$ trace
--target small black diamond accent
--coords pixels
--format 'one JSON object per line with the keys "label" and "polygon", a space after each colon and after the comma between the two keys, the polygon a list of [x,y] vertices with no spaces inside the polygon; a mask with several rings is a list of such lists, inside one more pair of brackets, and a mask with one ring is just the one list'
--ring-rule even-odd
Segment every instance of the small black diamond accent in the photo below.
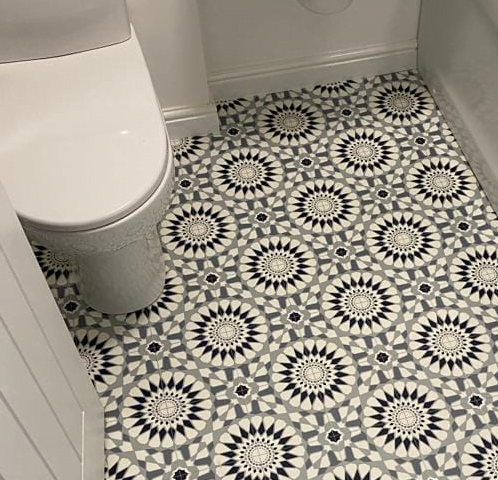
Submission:
{"label": "small black diamond accent", "polygon": [[147,351],[150,353],[158,353],[162,348],[161,344],[155,341],[151,341],[147,346]]}
{"label": "small black diamond accent", "polygon": [[255,217],[258,222],[262,223],[267,221],[269,217],[268,214],[264,213],[265,212],[261,212],[257,214],[256,217]]}
{"label": "small black diamond accent", "polygon": [[228,129],[227,133],[231,136],[237,136],[240,132],[240,130],[239,129],[235,127],[232,127]]}
{"label": "small black diamond accent", "polygon": [[249,388],[245,385],[241,384],[242,385],[237,386],[235,390],[235,394],[240,397],[243,398],[247,396],[249,392]]}
{"label": "small black diamond accent", "polygon": [[351,116],[353,112],[352,110],[348,108],[344,108],[341,113],[343,113],[341,114],[347,117]]}
{"label": "small black diamond accent", "polygon": [[470,228],[470,224],[464,221],[460,221],[457,225],[457,227],[460,231],[465,232],[467,232]]}
{"label": "small black diamond accent", "polygon": [[338,247],[335,251],[335,254],[340,257],[343,258],[348,255],[348,251],[346,248],[342,247]]}
{"label": "small black diamond accent", "polygon": [[478,395],[475,394],[470,396],[469,402],[472,406],[477,407],[481,407],[484,403],[484,401],[482,397]]}
{"label": "small black diamond accent", "polygon": [[384,189],[379,189],[377,192],[377,196],[382,199],[385,199],[389,197],[390,195],[388,191]]}
{"label": "small black diamond accent", "polygon": [[332,443],[335,444],[339,443],[342,437],[342,433],[337,430],[335,430],[333,429],[329,431],[327,435],[327,439]]}
{"label": "small black diamond accent", "polygon": [[187,189],[191,187],[192,183],[192,181],[187,179],[184,179],[179,182],[180,187]]}
{"label": "small black diamond accent", "polygon": [[303,316],[301,313],[294,311],[288,314],[288,320],[294,322],[294,323],[298,323],[303,317]]}
{"label": "small black diamond accent", "polygon": [[311,159],[307,157],[305,158],[303,158],[300,163],[301,163],[302,166],[308,167],[312,165],[313,163],[312,159]]}
{"label": "small black diamond accent", "polygon": [[79,306],[77,302],[72,301],[68,301],[64,306],[64,309],[67,311],[72,313],[73,312],[77,310],[78,306]]}
{"label": "small black diamond accent", "polygon": [[430,293],[432,290],[432,286],[426,283],[421,283],[418,288],[419,292],[426,294]]}
{"label": "small black diamond accent", "polygon": [[173,475],[173,480],[186,480],[188,477],[188,473],[183,469],[177,469]]}
{"label": "small black diamond accent", "polygon": [[376,361],[382,364],[384,364],[388,362],[390,358],[390,356],[385,352],[378,352],[376,356]]}
{"label": "small black diamond accent", "polygon": [[421,137],[417,137],[415,140],[415,142],[416,144],[421,146],[426,144],[427,142],[427,140],[425,138]]}
{"label": "small black diamond accent", "polygon": [[214,284],[218,282],[219,281],[219,277],[218,275],[214,273],[211,273],[207,275],[206,274],[205,281],[210,284]]}

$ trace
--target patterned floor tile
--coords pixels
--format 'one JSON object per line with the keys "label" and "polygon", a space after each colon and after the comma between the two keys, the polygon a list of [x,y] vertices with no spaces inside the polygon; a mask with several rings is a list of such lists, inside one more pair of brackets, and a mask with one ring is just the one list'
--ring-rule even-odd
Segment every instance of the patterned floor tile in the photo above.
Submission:
{"label": "patterned floor tile", "polygon": [[218,102],[221,134],[173,141],[177,187],[169,209],[159,227],[167,269],[164,290],[156,302],[141,311],[115,316],[101,314],[86,306],[78,293],[76,264],[39,245],[32,246],[104,407],[106,430],[107,480],[212,480],[418,480],[497,479],[498,471],[498,220],[436,104],[416,72],[402,72],[326,84],[312,88]]}

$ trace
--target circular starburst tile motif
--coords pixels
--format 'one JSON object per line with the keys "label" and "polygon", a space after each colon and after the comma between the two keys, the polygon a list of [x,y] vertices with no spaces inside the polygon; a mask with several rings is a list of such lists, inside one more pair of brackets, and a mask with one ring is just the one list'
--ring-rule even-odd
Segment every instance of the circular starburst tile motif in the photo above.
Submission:
{"label": "circular starburst tile motif", "polygon": [[217,477],[226,480],[297,480],[301,478],[302,469],[304,465],[305,452],[302,439],[294,428],[281,419],[268,416],[253,415],[248,418],[244,418],[231,426],[221,435],[214,448],[214,465],[216,469]]}
{"label": "circular starburst tile motif", "polygon": [[274,388],[278,395],[293,407],[305,410],[321,410],[335,406],[345,400],[351,393],[356,380],[354,362],[344,349],[331,342],[319,339],[309,339],[293,343],[282,350],[276,357],[273,363],[271,377]]}
{"label": "circular starburst tile motif", "polygon": [[55,253],[44,246],[39,244],[33,244],[32,247],[37,261],[47,281],[51,285],[64,285],[68,283],[73,283],[77,280],[76,275],[77,267],[75,263],[60,253]]}
{"label": "circular starburst tile motif", "polygon": [[281,164],[277,158],[269,152],[253,148],[243,148],[230,150],[217,159],[212,167],[211,174],[213,184],[222,192],[232,198],[250,200],[270,195],[279,185],[283,178],[283,170]]}
{"label": "circular starburst tile motif", "polygon": [[328,83],[317,86],[313,88],[313,93],[322,97],[328,98],[332,98],[343,97],[348,96],[354,93],[360,88],[361,84],[354,80],[347,80],[345,81],[341,81]]}
{"label": "circular starburst tile motif", "polygon": [[494,426],[480,431],[471,437],[467,444],[463,447],[463,453],[461,459],[463,477],[467,480],[494,480],[498,479],[498,427]]}
{"label": "circular starburst tile motif", "polygon": [[399,150],[394,140],[386,134],[380,131],[369,128],[357,128],[353,129],[349,129],[333,136],[331,143],[330,154],[332,159],[338,168],[351,175],[369,177],[382,174],[392,169],[396,164],[399,154]]}
{"label": "circular starburst tile motif", "polygon": [[119,456],[114,454],[108,454],[106,458],[106,464],[104,474],[105,480],[145,480],[145,479],[137,465],[134,465],[128,458]]}
{"label": "circular starburst tile motif", "polygon": [[264,293],[270,295],[289,295],[304,289],[313,279],[316,269],[316,260],[310,248],[299,240],[293,238],[272,236],[267,238],[263,238],[253,244],[245,250],[240,259],[239,267],[242,280],[250,287],[254,289],[259,293]]}
{"label": "circular starburst tile motif", "polygon": [[354,272],[331,278],[330,282],[326,285],[323,297],[323,306],[326,318],[341,330],[354,335],[366,335],[377,334],[391,325],[399,317],[401,310],[401,299],[398,291],[391,283],[381,276],[367,272]]}
{"label": "circular starburst tile motif", "polygon": [[265,107],[257,118],[257,125],[259,130],[266,139],[284,146],[297,146],[311,143],[321,135],[325,128],[325,120],[322,113],[311,103],[293,99],[295,100],[288,100],[278,101]]}
{"label": "circular starburst tile motif", "polygon": [[287,206],[291,220],[297,225],[308,231],[319,234],[330,234],[347,228],[357,219],[360,212],[360,203],[358,197],[349,187],[328,179],[326,180],[319,179],[301,184],[292,192],[287,202]]}
{"label": "circular starburst tile motif", "polygon": [[339,466],[335,468],[327,478],[327,480],[391,480],[391,477],[383,473],[380,469],[364,464],[355,465],[350,463],[344,466]]}
{"label": "circular starburst tile motif", "polygon": [[409,346],[415,359],[425,368],[436,374],[449,377],[456,376],[469,375],[482,367],[488,359],[491,349],[489,333],[483,325],[475,318],[470,316],[466,313],[455,310],[440,309],[429,313],[417,319],[411,328],[409,335]]}
{"label": "circular starburst tile motif", "polygon": [[227,117],[229,116],[247,112],[251,104],[250,101],[243,98],[238,99],[222,100],[216,103],[216,107],[219,114]]}
{"label": "circular starburst tile motif", "polygon": [[366,239],[367,248],[376,259],[390,266],[398,268],[417,268],[430,262],[437,254],[441,245],[440,235],[436,227],[426,218],[418,214],[406,212],[395,212],[386,214],[371,224],[367,232]]}
{"label": "circular starburst tile motif", "polygon": [[441,209],[442,208],[446,209],[458,207],[471,199],[477,188],[477,182],[472,172],[466,165],[459,161],[448,158],[431,158],[422,160],[413,166],[408,172],[406,179],[406,183],[408,191],[418,201],[429,207]]}
{"label": "circular starburst tile motif", "polygon": [[453,260],[450,266],[450,281],[458,292],[463,296],[474,302],[486,305],[498,305],[498,250],[496,246],[479,245],[475,247],[470,247],[460,252]]}
{"label": "circular starburst tile motif", "polygon": [[203,306],[191,316],[186,325],[185,340],[188,348],[194,357],[207,364],[219,367],[229,367],[242,364],[254,358],[262,349],[266,341],[268,330],[265,320],[261,312],[250,304],[236,300],[221,300],[212,302]]}
{"label": "circular starburst tile motif", "polygon": [[123,350],[118,341],[107,333],[103,331],[91,329],[80,329],[73,332],[73,340],[87,371],[97,391],[102,392],[114,384],[122,371],[124,359]]}
{"label": "circular starburst tile motif", "polygon": [[191,161],[196,160],[205,154],[209,147],[209,139],[206,137],[186,137],[186,138],[175,140],[171,140],[171,145],[173,149],[173,152],[178,160],[186,160]]}
{"label": "circular starburst tile motif", "polygon": [[129,435],[140,443],[152,448],[176,448],[191,441],[204,430],[212,413],[212,401],[207,387],[193,376],[185,373],[167,371],[169,372],[155,373],[138,381],[130,390],[123,403],[123,424]]}
{"label": "circular starburst tile motif", "polygon": [[424,121],[431,116],[434,110],[434,103],[432,98],[427,89],[421,86],[407,82],[394,82],[392,83],[379,86],[372,94],[369,99],[369,107],[374,115],[386,122],[395,125],[413,125]]}
{"label": "circular starburst tile motif", "polygon": [[365,402],[363,421],[366,432],[376,447],[396,456],[414,458],[431,453],[445,441],[451,427],[450,416],[447,405],[441,397],[424,385],[409,381],[399,381],[379,387]]}
{"label": "circular starburst tile motif", "polygon": [[195,258],[199,259],[211,257],[224,251],[234,240],[237,229],[235,220],[231,214],[219,205],[208,202],[193,202],[175,208],[167,214],[161,225],[160,231],[162,240],[169,251],[186,258]]}

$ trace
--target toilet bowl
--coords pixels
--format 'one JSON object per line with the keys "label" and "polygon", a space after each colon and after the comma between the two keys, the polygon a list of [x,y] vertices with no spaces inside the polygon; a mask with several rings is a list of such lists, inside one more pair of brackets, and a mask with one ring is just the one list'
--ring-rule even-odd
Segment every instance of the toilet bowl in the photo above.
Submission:
{"label": "toilet bowl", "polygon": [[135,32],[131,29],[131,37],[122,43],[60,57],[0,64],[0,88],[2,101],[0,156],[0,177],[28,236],[64,256],[75,258],[79,264],[81,293],[88,306],[106,313],[125,313],[148,306],[161,294],[164,282],[164,265],[157,225],[167,208],[173,187],[174,173],[172,151],[146,64]]}

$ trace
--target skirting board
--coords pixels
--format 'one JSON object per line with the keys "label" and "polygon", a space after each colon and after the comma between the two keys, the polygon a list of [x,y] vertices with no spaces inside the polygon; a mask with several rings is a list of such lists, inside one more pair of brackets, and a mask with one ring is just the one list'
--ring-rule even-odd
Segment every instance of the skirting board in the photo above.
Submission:
{"label": "skirting board", "polygon": [[199,106],[168,109],[163,109],[162,111],[170,139],[179,139],[191,136],[202,136],[219,132],[219,123],[216,106],[213,104]]}
{"label": "skirting board", "polygon": [[299,88],[348,79],[355,77],[387,73],[416,68],[417,41],[413,40],[391,44],[375,45],[353,50],[346,50],[320,55],[279,61],[251,67],[242,67],[208,74],[208,81],[211,93],[216,100],[230,99],[250,96],[261,93],[267,93]]}

